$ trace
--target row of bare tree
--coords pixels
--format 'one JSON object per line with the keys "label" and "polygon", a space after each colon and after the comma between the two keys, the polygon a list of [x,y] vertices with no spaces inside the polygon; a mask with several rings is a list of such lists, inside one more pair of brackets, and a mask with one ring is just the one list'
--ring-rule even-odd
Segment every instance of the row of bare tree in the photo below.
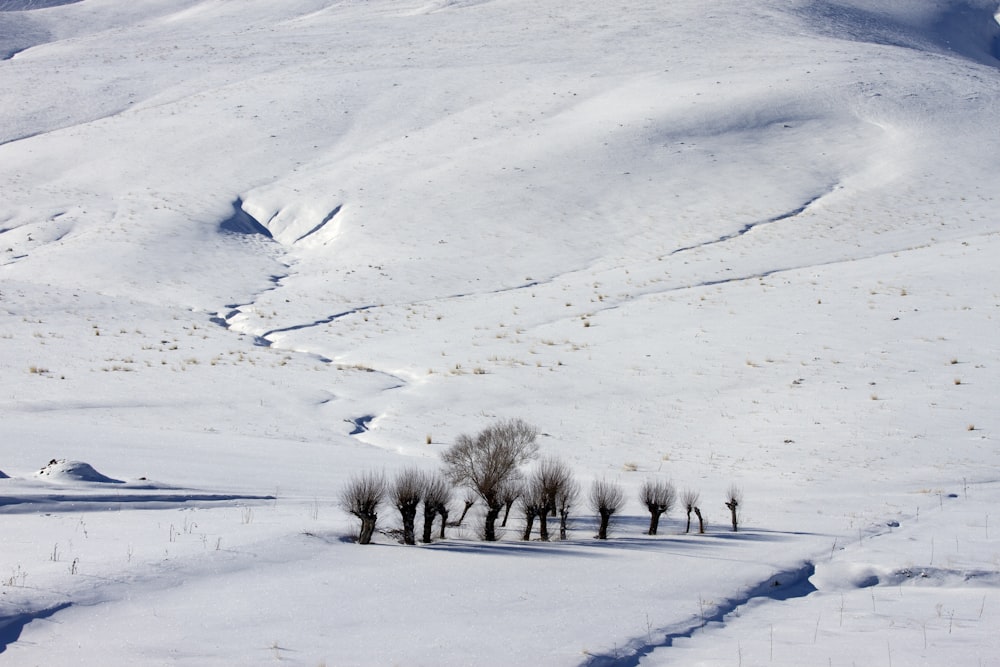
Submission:
{"label": "row of bare tree", "polygon": [[[496,522],[505,527],[514,504],[518,504],[524,516],[523,540],[530,540],[537,519],[540,540],[549,540],[549,518],[558,518],[559,538],[566,539],[568,518],[580,499],[580,487],[565,462],[546,456],[525,476],[520,468],[538,455],[537,429],[519,419],[498,421],[474,436],[460,435],[452,446],[442,453],[443,473],[428,474],[412,468],[403,469],[391,482],[379,473],[365,472],[352,478],[341,492],[341,506],[361,521],[358,543],[369,544],[375,531],[380,507],[387,499],[401,516],[403,543],[416,544],[416,520],[418,509],[423,506],[422,542],[431,543],[435,519],[440,521],[439,538],[444,539],[447,525],[461,525],[470,508],[480,500],[486,507],[482,537],[487,541],[497,540]],[[597,539],[606,539],[612,518],[624,507],[625,495],[621,485],[604,480],[593,482],[588,500],[591,508],[600,518]],[[677,494],[672,484],[664,480],[647,480],[640,489],[639,498],[650,514],[649,535],[656,535],[660,518],[675,506]],[[698,505],[699,493],[686,490],[681,496],[681,504],[687,514],[686,532],[690,532],[692,512],[698,517],[699,533],[705,533],[705,521]],[[463,511],[456,523],[448,524],[449,507],[455,485],[467,488]],[[733,531],[738,530],[738,509],[742,502],[742,492],[735,486],[728,491],[726,505],[731,511]]]}

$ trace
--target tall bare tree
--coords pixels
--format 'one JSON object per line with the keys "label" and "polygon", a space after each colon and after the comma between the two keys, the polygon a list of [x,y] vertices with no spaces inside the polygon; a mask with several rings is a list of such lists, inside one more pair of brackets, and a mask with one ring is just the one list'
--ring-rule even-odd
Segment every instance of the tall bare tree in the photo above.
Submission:
{"label": "tall bare tree", "polygon": [[498,422],[486,428],[474,437],[460,435],[454,444],[441,454],[447,473],[454,483],[464,485],[474,490],[487,507],[483,536],[488,542],[497,540],[495,524],[504,505],[503,492],[505,485],[517,477],[519,467],[537,454],[537,429],[520,419],[511,419]]}
{"label": "tall bare tree", "polygon": [[741,488],[734,484],[728,488],[726,495],[726,500],[725,505],[730,510],[731,516],[732,529],[734,532],[738,531],[738,527],[739,519],[738,510],[743,501],[743,493]]}
{"label": "tall bare tree", "polygon": [[358,518],[361,522],[358,540],[358,544],[369,544],[375,531],[378,515],[378,510],[386,492],[386,483],[383,475],[369,471],[352,477],[341,491],[340,498],[340,503],[343,509]]}
{"label": "tall bare tree", "polygon": [[591,508],[600,515],[600,523],[597,539],[606,539],[611,518],[615,513],[619,512],[624,505],[624,493],[620,485],[604,480],[595,480],[591,488],[590,499]]}
{"label": "tall bare tree", "polygon": [[665,480],[646,480],[640,489],[639,497],[641,502],[646,506],[650,514],[650,522],[648,530],[648,535],[656,535],[660,518],[672,508],[676,497],[676,492],[672,484]]}

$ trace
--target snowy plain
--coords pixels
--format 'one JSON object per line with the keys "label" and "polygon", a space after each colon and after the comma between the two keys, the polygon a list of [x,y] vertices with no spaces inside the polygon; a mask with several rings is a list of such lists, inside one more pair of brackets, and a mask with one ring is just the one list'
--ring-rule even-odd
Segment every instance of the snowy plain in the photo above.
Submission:
{"label": "snowy plain", "polygon": [[[1000,423],[1000,271],[1000,30],[997,0],[826,0],[557,2],[545,0],[80,0],[0,0],[0,471],[0,663],[15,665],[988,665],[1000,662]],[[517,518],[497,544],[478,540],[476,516],[431,545],[399,545],[392,508],[383,508],[375,545],[353,544],[354,521],[337,506],[339,488],[357,471],[437,470],[440,454],[456,437],[512,416],[540,428],[539,446],[569,463],[582,485],[605,478],[625,486],[630,499],[607,541],[596,541],[594,516],[580,506],[566,541],[522,542]],[[699,491],[710,529],[688,535],[676,509],[652,537],[635,491],[648,478]],[[731,483],[745,492],[741,532],[729,532],[723,494]]]}

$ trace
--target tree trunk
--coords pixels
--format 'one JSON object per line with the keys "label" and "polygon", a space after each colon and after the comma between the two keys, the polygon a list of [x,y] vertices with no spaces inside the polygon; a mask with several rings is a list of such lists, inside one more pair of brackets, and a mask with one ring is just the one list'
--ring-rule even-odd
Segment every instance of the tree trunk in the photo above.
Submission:
{"label": "tree trunk", "polygon": [[611,513],[605,512],[600,512],[600,520],[599,531],[596,539],[607,540],[607,533],[611,515]]}
{"label": "tree trunk", "polygon": [[737,502],[727,502],[726,505],[729,509],[731,513],[731,517],[732,529],[734,532],[738,532],[737,507]]}
{"label": "tree trunk", "polygon": [[522,538],[525,541],[529,541],[530,539],[532,529],[535,515],[534,512],[526,511],[525,514],[525,526]]}
{"label": "tree trunk", "polygon": [[499,517],[502,506],[496,506],[492,507],[489,507],[486,513],[484,529],[484,540],[490,542],[497,541],[495,524]]}
{"label": "tree trunk", "polygon": [[462,512],[460,516],[455,525],[460,527],[463,521],[466,515],[469,510],[475,503],[474,499],[472,502],[466,501]]}
{"label": "tree trunk", "polygon": [[650,521],[648,532],[649,535],[656,535],[657,533],[659,520],[662,513],[656,510],[651,510],[650,512],[651,516]]}
{"label": "tree trunk", "polygon": [[500,524],[501,527],[506,527],[507,522],[509,517],[509,514],[513,505],[515,501],[511,500],[510,502],[505,503],[505,507],[504,514],[503,518]]}
{"label": "tree trunk", "polygon": [[417,505],[402,507],[399,509],[401,515],[403,530],[403,542],[407,545],[415,545],[415,519],[417,511]]}
{"label": "tree trunk", "polygon": [[439,539],[446,539],[445,532],[447,523],[448,515],[448,511],[446,507],[442,507],[438,509],[438,513],[441,519],[440,524],[440,530]]}
{"label": "tree trunk", "polygon": [[568,511],[560,512],[560,540],[567,540],[567,526],[569,513]]}
{"label": "tree trunk", "polygon": [[434,510],[428,510],[425,506],[424,513],[422,541],[424,543],[430,543],[432,540],[432,531],[435,514]]}
{"label": "tree trunk", "polygon": [[697,516],[699,523],[699,534],[704,534],[705,532],[704,520],[701,512],[698,507],[694,507],[693,510]]}
{"label": "tree trunk", "polygon": [[363,545],[370,544],[372,538],[374,533],[377,519],[377,515],[373,514],[369,515],[361,516],[361,526],[358,543]]}
{"label": "tree trunk", "polygon": [[542,509],[539,513],[539,525],[540,539],[543,541],[549,541],[549,537],[547,521],[548,509]]}
{"label": "tree trunk", "polygon": [[692,509],[688,508],[690,509],[687,509],[687,520],[685,533],[689,533],[690,531],[691,521],[691,517]]}

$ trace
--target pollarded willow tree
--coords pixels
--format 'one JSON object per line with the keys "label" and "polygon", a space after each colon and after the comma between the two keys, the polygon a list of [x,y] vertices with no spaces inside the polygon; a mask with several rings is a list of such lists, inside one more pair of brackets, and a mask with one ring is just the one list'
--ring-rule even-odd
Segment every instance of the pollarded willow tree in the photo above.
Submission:
{"label": "pollarded willow tree", "polygon": [[540,507],[538,511],[540,539],[547,542],[549,538],[548,525],[548,515],[556,515],[559,507],[558,499],[562,490],[573,483],[572,473],[568,465],[558,458],[550,457],[544,457],[538,464],[529,478],[529,485],[533,487],[539,500]]}
{"label": "pollarded willow tree", "polygon": [[521,480],[515,479],[504,484],[501,490],[501,497],[504,507],[504,513],[503,518],[500,524],[501,527],[506,527],[510,512],[514,505],[520,498],[523,490]]}
{"label": "pollarded willow tree", "polygon": [[567,539],[567,534],[568,520],[571,510],[575,508],[580,494],[580,486],[575,480],[569,479],[559,490],[556,495],[556,506],[560,521],[560,539],[563,540]]}
{"label": "pollarded willow tree", "polygon": [[403,530],[403,544],[415,545],[415,521],[417,510],[424,495],[426,483],[426,478],[422,472],[413,468],[406,468],[398,474],[389,488],[389,495],[394,505],[400,513]]}
{"label": "pollarded willow tree", "polygon": [[[700,494],[694,490],[688,489],[683,492],[681,503],[685,510],[687,519],[685,533],[689,533],[691,526],[691,513],[696,510],[700,496]],[[700,509],[698,515],[700,520]],[[703,528],[700,532],[704,532]]]}
{"label": "pollarded willow tree", "polygon": [[743,493],[741,488],[734,484],[727,488],[725,506],[730,510],[732,530],[737,533],[740,518],[739,509],[743,502]]}
{"label": "pollarded willow tree", "polygon": [[383,475],[369,471],[352,477],[341,491],[340,502],[343,509],[358,518],[361,522],[358,540],[358,544],[369,544],[375,531],[378,515],[378,510],[386,492],[386,483]]}
{"label": "pollarded willow tree", "polygon": [[524,527],[522,538],[524,541],[530,540],[535,518],[540,516],[544,517],[546,513],[546,502],[544,494],[538,484],[536,479],[529,478],[522,485],[522,491],[518,498],[524,517]]}
{"label": "pollarded willow tree", "polygon": [[676,492],[672,484],[665,480],[646,480],[640,489],[639,497],[641,502],[646,506],[650,514],[650,522],[648,530],[648,535],[656,535],[660,517],[668,512],[673,507],[676,496]]}
{"label": "pollarded willow tree", "polygon": [[448,516],[448,505],[451,499],[452,488],[449,482],[439,474],[436,473],[428,476],[425,483],[423,499],[423,509],[424,517],[422,542],[429,544],[432,540],[433,523],[436,516],[440,516],[440,538],[445,539],[445,529]]}
{"label": "pollarded willow tree", "polygon": [[604,480],[595,480],[591,488],[590,503],[593,510],[600,515],[600,524],[597,539],[607,539],[608,530],[611,518],[615,513],[619,512],[624,505],[625,498],[623,489],[620,485]]}
{"label": "pollarded willow tree", "polygon": [[505,486],[518,477],[520,466],[537,455],[537,429],[519,418],[500,421],[484,429],[475,436],[460,435],[452,446],[441,454],[448,475],[453,482],[465,486],[474,491],[483,501],[487,508],[483,536],[486,541],[497,540],[495,524],[504,506]]}

